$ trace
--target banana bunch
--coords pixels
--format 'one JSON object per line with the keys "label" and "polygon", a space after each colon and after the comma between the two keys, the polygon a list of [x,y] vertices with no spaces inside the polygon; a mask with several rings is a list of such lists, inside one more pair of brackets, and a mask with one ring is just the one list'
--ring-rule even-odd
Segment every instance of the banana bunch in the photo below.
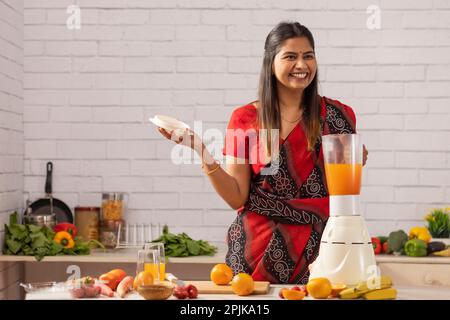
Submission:
{"label": "banana bunch", "polygon": [[450,257],[450,248],[447,248],[447,249],[440,251],[431,253],[433,254],[431,255],[446,257]]}
{"label": "banana bunch", "polygon": [[395,299],[397,296],[397,290],[391,286],[393,285],[391,278],[386,276],[378,276],[365,281],[361,282],[355,287],[351,287],[340,292],[339,297],[342,299],[357,299],[362,297],[368,300],[380,300]]}

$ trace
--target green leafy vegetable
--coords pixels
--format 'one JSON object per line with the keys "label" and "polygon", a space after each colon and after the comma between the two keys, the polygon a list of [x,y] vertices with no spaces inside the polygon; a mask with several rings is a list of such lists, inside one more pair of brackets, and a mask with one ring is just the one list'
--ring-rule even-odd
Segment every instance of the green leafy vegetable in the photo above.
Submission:
{"label": "green leafy vegetable", "polygon": [[181,233],[177,235],[170,233],[166,224],[163,228],[163,234],[158,238],[151,242],[160,242],[164,243],[165,255],[173,257],[182,257],[204,255],[214,255],[217,251],[217,247],[214,246],[203,240],[194,240],[185,233]]}
{"label": "green leafy vegetable", "polygon": [[75,244],[74,248],[67,249],[53,240],[55,233],[51,229],[30,224],[23,225],[17,223],[18,219],[18,215],[15,211],[10,217],[9,225],[5,225],[5,244],[3,249],[3,253],[9,255],[19,255],[34,256],[37,261],[41,261],[45,256],[66,255],[85,255],[90,254],[90,248],[97,246],[103,248],[105,247],[100,242],[93,240],[86,242],[82,242],[79,238],[74,238]]}

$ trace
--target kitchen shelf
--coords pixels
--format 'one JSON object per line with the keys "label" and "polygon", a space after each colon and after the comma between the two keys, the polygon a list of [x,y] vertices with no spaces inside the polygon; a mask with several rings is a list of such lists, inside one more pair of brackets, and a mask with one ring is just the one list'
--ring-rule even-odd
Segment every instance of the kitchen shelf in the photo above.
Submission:
{"label": "kitchen shelf", "polygon": [[[40,262],[76,262],[99,263],[136,263],[138,249],[134,248],[124,248],[122,249],[111,249],[107,250],[99,249],[92,249],[90,255],[71,255],[47,256]],[[218,247],[218,252],[212,256],[202,256],[180,257],[168,257],[168,263],[192,263],[209,264],[222,263],[225,261],[226,247],[222,244],[210,243]],[[0,255],[0,262],[37,262],[33,256]]]}
{"label": "kitchen shelf", "polygon": [[[109,263],[113,262],[120,263],[136,263],[137,249],[119,249],[109,250],[93,249],[90,255],[82,255],[76,256],[72,255],[56,256],[52,256],[44,257],[43,262],[77,262],[100,263]],[[450,257],[423,257],[417,258],[404,256],[382,255],[375,255],[377,263],[387,263],[442,264],[450,264]],[[170,257],[168,259],[168,263],[179,264],[187,263],[204,264],[211,264],[222,263],[225,261],[226,247],[222,244],[215,244],[218,248],[218,252],[213,256]],[[0,262],[36,262],[35,258],[31,256],[0,255]]]}

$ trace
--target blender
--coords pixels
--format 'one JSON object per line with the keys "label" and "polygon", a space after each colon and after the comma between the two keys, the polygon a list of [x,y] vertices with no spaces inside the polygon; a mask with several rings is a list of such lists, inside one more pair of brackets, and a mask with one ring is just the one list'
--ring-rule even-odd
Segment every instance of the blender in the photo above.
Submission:
{"label": "blender", "polygon": [[377,272],[376,263],[370,236],[364,220],[361,214],[360,198],[363,152],[360,135],[355,134],[331,134],[322,137],[322,144],[325,167],[325,172],[330,201],[330,215],[323,233],[319,250],[319,255],[311,267],[310,279],[323,277],[327,278],[333,283],[341,283],[352,286],[367,280]]}

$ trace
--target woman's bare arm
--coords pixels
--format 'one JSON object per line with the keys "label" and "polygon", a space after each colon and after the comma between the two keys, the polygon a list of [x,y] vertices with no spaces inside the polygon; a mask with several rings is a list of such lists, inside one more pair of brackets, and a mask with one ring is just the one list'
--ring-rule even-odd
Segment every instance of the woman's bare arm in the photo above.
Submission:
{"label": "woman's bare arm", "polygon": [[[207,175],[212,185],[218,194],[228,203],[230,207],[236,210],[237,209],[244,205],[248,197],[250,184],[251,172],[250,164],[233,163],[227,162],[225,171],[222,167],[220,167],[209,175]],[[178,144],[182,144],[191,148],[201,156],[203,167],[205,174],[217,168],[219,164],[215,161],[210,153],[197,135],[187,136],[185,135],[176,141],[172,134],[161,128],[159,130],[162,135]],[[191,141],[182,141],[186,140],[189,136]]]}

